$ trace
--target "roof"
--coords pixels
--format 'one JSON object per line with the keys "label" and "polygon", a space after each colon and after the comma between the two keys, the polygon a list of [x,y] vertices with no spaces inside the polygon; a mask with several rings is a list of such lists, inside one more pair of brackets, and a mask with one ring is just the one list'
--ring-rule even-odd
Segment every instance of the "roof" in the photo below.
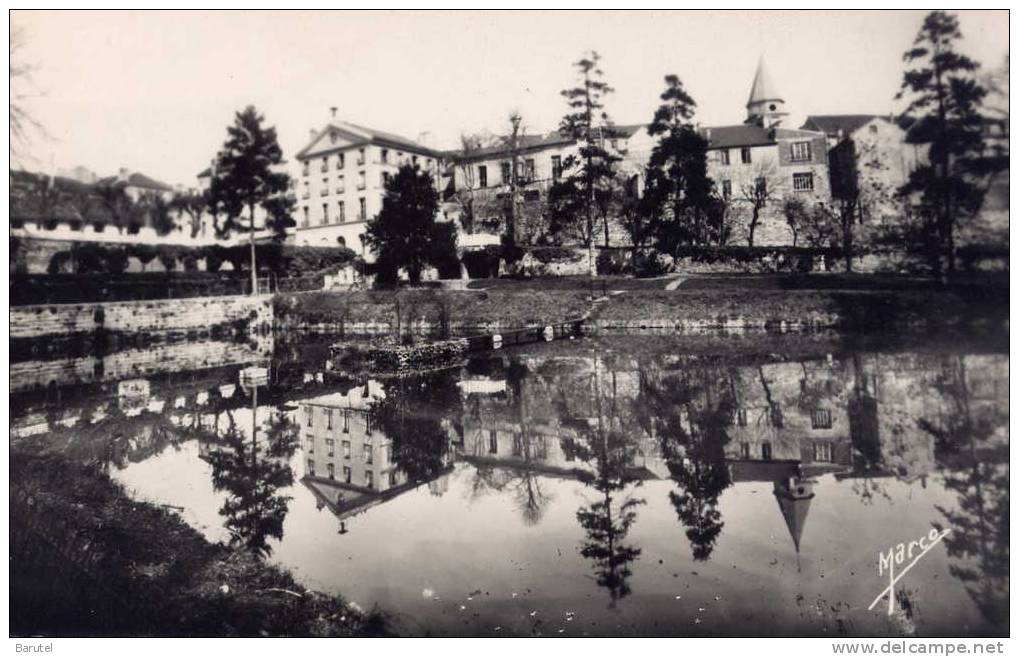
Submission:
{"label": "roof", "polygon": [[[575,139],[571,137],[562,135],[559,131],[555,130],[544,134],[528,135],[520,135],[519,140],[518,150],[527,151],[574,143]],[[470,159],[486,159],[509,152],[509,136],[501,135],[494,138],[495,144],[478,149],[470,154]],[[628,139],[648,126],[645,124],[630,124],[626,125],[612,125],[604,128],[604,136],[608,138],[616,138],[620,137]],[[456,159],[463,156],[463,150],[451,150],[444,153],[447,158]]]}
{"label": "roof", "polygon": [[343,121],[345,122],[331,122],[315,135],[306,146],[299,151],[296,157],[301,158],[317,144],[322,135],[331,130],[338,130],[364,141],[354,143],[372,143],[400,148],[435,157],[441,157],[441,153],[400,135],[375,129]]}
{"label": "roof", "polygon": [[121,184],[125,186],[135,187],[160,191],[174,191],[171,186],[140,173],[132,173],[124,181],[116,176],[102,178],[97,181],[97,185],[104,185]]}
{"label": "roof", "polygon": [[748,101],[747,106],[767,101],[779,100],[783,100],[768,72],[762,56],[759,60]]}
{"label": "roof", "polygon": [[708,149],[714,149],[752,146],[771,145],[776,143],[773,131],[754,124],[741,124],[737,125],[717,126],[702,128],[701,133],[708,141]]}
{"label": "roof", "polygon": [[887,118],[876,114],[844,114],[840,115],[809,115],[800,129],[820,131],[830,135],[836,135],[840,132],[844,135],[848,135],[855,131],[875,118]]}

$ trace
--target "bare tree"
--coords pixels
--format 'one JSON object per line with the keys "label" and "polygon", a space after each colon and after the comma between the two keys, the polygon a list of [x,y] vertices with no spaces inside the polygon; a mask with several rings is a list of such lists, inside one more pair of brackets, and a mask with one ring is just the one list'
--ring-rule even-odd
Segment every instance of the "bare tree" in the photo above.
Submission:
{"label": "bare tree", "polygon": [[12,158],[30,158],[26,151],[32,140],[34,134],[43,137],[49,136],[41,123],[34,117],[29,107],[29,99],[41,95],[34,87],[32,76],[37,66],[22,60],[22,51],[27,42],[27,38],[24,29],[11,25],[9,35],[9,61],[10,79],[9,112],[10,128],[9,153]]}
{"label": "bare tree", "polygon": [[748,246],[754,246],[754,239],[756,230],[762,218],[763,212],[769,201],[773,201],[780,197],[784,184],[783,178],[779,175],[778,166],[774,160],[770,159],[762,162],[754,163],[738,182],[739,199],[749,212],[748,221],[745,228]]}

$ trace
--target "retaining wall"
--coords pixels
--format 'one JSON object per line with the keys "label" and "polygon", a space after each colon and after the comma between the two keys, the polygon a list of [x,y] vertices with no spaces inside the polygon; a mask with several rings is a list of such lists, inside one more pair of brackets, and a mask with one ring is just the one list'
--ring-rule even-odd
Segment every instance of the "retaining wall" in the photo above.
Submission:
{"label": "retaining wall", "polygon": [[104,331],[116,333],[179,334],[208,332],[212,327],[243,322],[249,333],[271,329],[273,318],[272,297],[268,295],[255,296],[227,296],[103,303],[41,305],[11,307],[10,314],[10,339],[27,339],[86,335]]}

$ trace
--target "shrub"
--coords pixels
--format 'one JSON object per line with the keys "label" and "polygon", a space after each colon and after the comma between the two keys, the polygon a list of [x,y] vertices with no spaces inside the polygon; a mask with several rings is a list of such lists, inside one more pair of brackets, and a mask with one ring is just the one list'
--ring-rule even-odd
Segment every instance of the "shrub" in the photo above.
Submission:
{"label": "shrub", "polygon": [[572,249],[554,246],[547,246],[545,247],[539,247],[529,250],[528,253],[537,261],[547,265],[553,262],[578,262],[584,257]]}
{"label": "shrub", "polygon": [[464,265],[467,270],[468,274],[471,278],[488,278],[497,277],[499,273],[500,257],[506,247],[491,245],[479,249],[464,252],[462,257]]}
{"label": "shrub", "polygon": [[456,226],[450,222],[442,222],[433,224],[428,257],[429,262],[437,271],[440,279],[455,279],[460,277],[460,262],[456,250]]}
{"label": "shrub", "polygon": [[640,252],[636,254],[633,260],[633,268],[636,276],[643,278],[649,278],[663,275],[672,271],[672,265],[666,257],[657,252],[652,251],[650,252]]}
{"label": "shrub", "polygon": [[198,270],[198,258],[194,252],[187,252],[181,258],[181,263],[184,270],[188,272],[193,272]]}
{"label": "shrub", "polygon": [[120,274],[126,271],[128,266],[129,258],[127,250],[122,248],[114,248],[107,251],[105,260],[107,272],[114,274]]}
{"label": "shrub", "polygon": [[177,259],[173,253],[166,251],[159,252],[158,258],[166,271],[171,271],[175,268]]}
{"label": "shrub", "polygon": [[621,250],[605,249],[600,252],[596,260],[597,272],[600,275],[619,275],[632,273],[633,269],[632,258],[631,252]]}

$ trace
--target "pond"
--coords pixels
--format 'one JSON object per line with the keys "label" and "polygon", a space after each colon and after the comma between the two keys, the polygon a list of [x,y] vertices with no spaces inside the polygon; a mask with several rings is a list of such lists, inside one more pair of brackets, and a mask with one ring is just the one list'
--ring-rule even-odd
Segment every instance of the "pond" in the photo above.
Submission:
{"label": "pond", "polygon": [[[447,369],[399,378],[349,370],[329,360],[324,342],[247,345],[202,343],[177,347],[174,354],[93,357],[14,364],[12,371],[12,441],[36,440],[75,459],[99,463],[136,498],[168,506],[212,541],[233,542],[289,569],[309,587],[342,594],[365,609],[377,606],[390,613],[399,632],[412,635],[475,636],[791,635],[820,636],[997,635],[1008,628],[1008,359],[1007,342],[909,337],[895,343],[830,336],[767,338],[621,334],[493,352]],[[240,372],[250,364],[269,365],[267,382],[244,384]]]}

